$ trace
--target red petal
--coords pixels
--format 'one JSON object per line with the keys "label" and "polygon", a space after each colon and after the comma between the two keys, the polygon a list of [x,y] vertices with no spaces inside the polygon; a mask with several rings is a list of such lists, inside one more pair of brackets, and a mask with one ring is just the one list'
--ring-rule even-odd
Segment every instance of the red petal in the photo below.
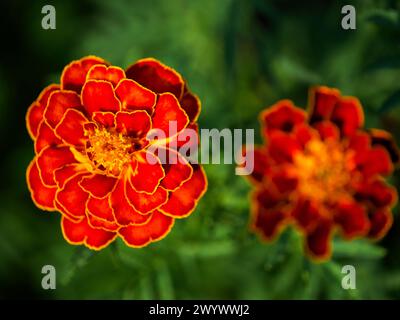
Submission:
{"label": "red petal", "polygon": [[64,146],[58,147],[48,147],[42,150],[37,159],[38,168],[39,168],[40,175],[45,185],[49,186],[53,186],[56,184],[53,175],[54,171],[59,168],[67,164],[76,162],[75,158],[69,148]]}
{"label": "red petal", "polygon": [[290,173],[290,172],[285,165],[280,166],[282,167],[276,168],[274,169],[276,170],[271,170],[269,177],[271,181],[276,188],[280,193],[285,194],[289,193],[295,190],[298,185],[298,181],[297,177]]}
{"label": "red petal", "polygon": [[58,169],[57,168],[54,172],[54,178],[57,184],[58,188],[63,188],[64,185],[67,180],[78,173],[85,173],[87,170],[85,164],[77,163],[73,163],[71,164],[67,164]]}
{"label": "red petal", "polygon": [[271,107],[260,114],[260,118],[265,127],[267,135],[274,130],[278,130],[286,132],[291,132],[295,126],[305,122],[306,118],[306,114],[303,109],[298,108],[293,105],[292,101],[288,100],[281,100]]}
{"label": "red petal", "polygon": [[30,191],[31,195],[33,201],[37,207],[43,210],[47,210],[51,211],[55,210],[54,204],[55,194],[58,188],[54,187],[48,187],[44,185],[40,177],[38,168],[35,160],[33,160],[28,167],[26,176],[28,187]]}
{"label": "red petal", "polygon": [[115,127],[115,114],[111,112],[94,112],[92,118],[95,122],[106,128],[110,128]]}
{"label": "red petal", "polygon": [[42,150],[47,147],[53,147],[58,145],[62,143],[62,142],[55,134],[52,128],[49,127],[46,122],[43,121],[40,125],[39,128],[37,138],[35,142],[35,150],[36,154],[39,154],[41,150]]}
{"label": "red petal", "polygon": [[156,100],[156,94],[153,92],[147,89],[138,83],[132,80],[128,79],[123,79],[118,85],[115,90],[117,96],[121,102],[122,110],[145,110],[152,113]]}
{"label": "red petal", "polygon": [[142,110],[132,112],[117,112],[115,119],[116,127],[117,131],[123,134],[123,135],[127,135],[136,138],[144,138],[151,127],[151,119],[147,112]]}
{"label": "red petal", "polygon": [[61,222],[62,232],[67,242],[74,245],[78,245],[83,244],[89,248],[95,250],[99,250],[104,248],[108,245],[115,239],[117,234],[115,232],[111,232],[100,229],[96,229],[90,226],[86,218],[81,221],[76,223],[64,217],[63,216]]}
{"label": "red petal", "polygon": [[115,87],[121,80],[125,78],[125,73],[121,68],[114,66],[99,65],[95,65],[90,68],[90,69],[87,74],[86,80],[104,80],[109,82]]}
{"label": "red petal", "polygon": [[388,231],[392,225],[393,221],[392,213],[388,210],[380,210],[372,214],[370,218],[371,226],[368,236],[369,237],[375,240],[378,240],[385,236]]}
{"label": "red petal", "polygon": [[[184,110],[180,106],[178,101],[173,95],[169,93],[165,93],[160,95],[156,104],[154,112],[152,119],[152,128],[161,130],[167,137],[174,136],[182,130],[189,124],[189,120]],[[171,123],[172,129],[176,129],[176,132],[170,131],[169,127]],[[172,123],[175,122],[175,124]]]}
{"label": "red petal", "polygon": [[338,128],[336,125],[329,121],[321,121],[313,125],[313,126],[318,132],[320,136],[321,140],[331,139],[338,140],[340,137],[340,133]]}
{"label": "red petal", "polygon": [[375,180],[364,183],[358,187],[355,197],[359,200],[368,202],[369,200],[377,208],[391,206],[397,201],[397,194],[396,189],[388,185],[382,180]]}
{"label": "red petal", "polygon": [[87,207],[87,211],[94,216],[102,220],[105,220],[109,222],[114,222],[115,220],[110,202],[110,197],[101,198],[95,198],[91,196],[90,195],[86,205]]}
{"label": "red petal", "polygon": [[84,177],[80,183],[80,186],[86,191],[90,193],[90,195],[96,198],[103,198],[107,196],[114,188],[118,179],[104,175],[98,174],[94,174],[90,176]]}
{"label": "red petal", "polygon": [[389,154],[386,149],[380,146],[378,146],[364,152],[360,152],[355,155],[355,161],[359,169],[365,177],[371,177],[377,175],[389,175],[393,170],[393,166]]}
{"label": "red petal", "polygon": [[[246,150],[243,150],[243,156],[246,156],[246,159],[252,160],[254,164],[253,172],[248,176],[252,182],[258,183],[262,181],[268,171],[270,164],[267,156],[267,152],[265,148],[261,146],[262,147],[253,146],[247,145],[249,146],[245,146]],[[246,162],[242,166],[246,166]],[[253,159],[249,158],[252,157]]]}
{"label": "red petal", "polygon": [[354,150],[357,153],[365,152],[366,150],[370,149],[370,147],[371,143],[369,134],[360,131],[352,135],[352,136],[349,140],[349,148]]}
{"label": "red petal", "polygon": [[100,111],[107,111],[116,112],[121,109],[120,103],[115,94],[112,86],[109,82],[101,80],[90,80],[85,83],[82,89],[81,98],[86,111],[91,116],[93,112]]}
{"label": "red petal", "polygon": [[167,203],[160,207],[160,211],[170,216],[177,218],[182,218],[186,217],[191,214],[194,210],[199,200],[205,192],[207,188],[207,181],[206,176],[201,166],[197,165],[193,165],[194,170],[192,175],[190,179],[185,182],[175,191],[171,192]]}
{"label": "red petal", "polygon": [[298,151],[302,149],[298,141],[293,137],[287,134],[279,132],[273,132],[269,137],[269,141],[267,146],[268,152],[271,158],[272,158],[279,163],[286,162],[292,162],[294,154]]}
{"label": "red petal", "polygon": [[306,250],[311,257],[318,260],[324,260],[330,257],[331,253],[331,237],[333,229],[332,226],[332,222],[328,220],[320,220],[320,221],[314,230],[306,235]]}
{"label": "red petal", "polygon": [[103,59],[93,56],[88,56],[72,62],[64,68],[63,72],[61,76],[61,81],[62,89],[67,90],[73,90],[80,94],[81,89],[84,84],[86,80],[87,73],[91,67],[97,64],[107,64]]}
{"label": "red petal", "polygon": [[129,181],[134,189],[139,192],[143,192],[151,194],[155,191],[158,186],[165,175],[164,171],[159,159],[151,153],[146,151],[140,151],[135,153],[135,162],[130,175],[129,176]]}
{"label": "red petal", "polygon": [[[191,177],[193,170],[189,162],[178,152],[172,149],[168,148],[164,148],[160,147],[157,151],[159,151],[158,156],[162,162],[165,175],[161,183],[162,186],[167,189],[173,191],[183,184],[187,180]],[[161,158],[161,152],[163,155]],[[163,158],[165,154],[165,159]]]}
{"label": "red petal", "polygon": [[359,236],[365,235],[368,231],[370,226],[368,218],[366,211],[364,207],[356,203],[339,203],[335,208],[334,220],[341,228],[342,233],[345,238],[350,239]]}
{"label": "red petal", "polygon": [[190,123],[192,123],[196,122],[200,113],[201,109],[201,103],[198,97],[190,92],[185,85],[185,91],[181,100],[180,99],[180,104],[181,106],[185,111],[189,118]]}
{"label": "red petal", "polygon": [[117,186],[111,194],[111,206],[112,206],[115,218],[118,224],[125,226],[132,224],[141,224],[145,223],[149,220],[151,215],[144,215],[136,211],[129,203],[126,197],[125,190],[125,183],[127,183],[124,179],[120,179],[117,183]]}
{"label": "red petal", "polygon": [[56,134],[67,144],[74,146],[84,146],[86,142],[87,138],[86,139],[85,134],[84,125],[89,122],[86,117],[79,111],[74,109],[70,109],[65,112],[63,117],[57,126],[55,130]]}
{"label": "red petal", "polygon": [[136,81],[147,88],[157,93],[172,92],[179,100],[182,95],[184,87],[184,81],[179,73],[163,64],[157,60],[151,58],[147,58],[138,61],[127,69],[126,72],[127,77]]}
{"label": "red petal", "polygon": [[140,193],[134,190],[128,182],[126,185],[126,197],[129,203],[133,206],[135,210],[142,214],[147,214],[153,211],[158,208],[162,205],[167,202],[168,198],[168,193],[163,187],[158,187],[154,193],[150,195],[145,193]]}
{"label": "red petal", "polygon": [[33,140],[35,139],[38,133],[38,129],[41,122],[42,122],[43,118],[44,111],[47,105],[47,103],[51,93],[59,89],[58,85],[53,84],[46,87],[40,94],[37,100],[31,104],[27,112],[26,117],[26,123],[28,131]]}
{"label": "red petal", "polygon": [[336,124],[337,124],[341,131],[345,136],[350,136],[354,134],[357,130],[359,128],[363,126],[364,118],[362,107],[358,99],[350,97],[352,98],[343,98],[339,100],[334,109],[332,113],[331,120]]}
{"label": "red petal", "polygon": [[74,92],[70,91],[56,91],[50,96],[46,110],[44,114],[44,117],[49,125],[54,129],[62,119],[65,113],[69,109],[77,109],[81,111],[83,110],[81,104],[79,95]]}
{"label": "red petal", "polygon": [[369,133],[371,137],[373,147],[374,146],[381,146],[385,148],[388,152],[390,156],[392,161],[394,164],[398,164],[400,161],[400,151],[394,139],[391,134],[386,131],[377,129],[370,129]]}
{"label": "red petal", "polygon": [[307,199],[299,199],[296,204],[294,209],[292,215],[296,222],[299,227],[306,231],[307,231],[315,227],[316,223],[318,223],[320,216],[319,209],[318,211],[318,206],[314,203]]}
{"label": "red petal", "polygon": [[69,214],[77,218],[84,217],[86,212],[86,203],[88,199],[89,194],[80,187],[79,183],[82,179],[84,175],[82,174],[77,174],[65,182],[63,188],[58,191],[56,195],[56,200],[61,207]]}
{"label": "red petal", "polygon": [[101,229],[107,231],[114,232],[118,231],[121,227],[115,222],[111,222],[103,220],[89,213],[87,215],[88,222],[90,226],[96,229]]}
{"label": "red petal", "polygon": [[330,119],[331,115],[336,104],[340,96],[340,92],[336,89],[332,89],[327,87],[317,87],[310,90],[309,102],[311,119],[310,122],[312,123],[317,122],[322,120],[326,120]]}
{"label": "red petal", "polygon": [[169,232],[172,228],[174,223],[174,219],[163,214],[157,211],[151,214],[151,218],[146,224],[138,226],[132,226],[124,227],[119,230],[119,234],[127,245],[133,247],[142,247],[147,245],[152,242],[158,241],[164,238]]}

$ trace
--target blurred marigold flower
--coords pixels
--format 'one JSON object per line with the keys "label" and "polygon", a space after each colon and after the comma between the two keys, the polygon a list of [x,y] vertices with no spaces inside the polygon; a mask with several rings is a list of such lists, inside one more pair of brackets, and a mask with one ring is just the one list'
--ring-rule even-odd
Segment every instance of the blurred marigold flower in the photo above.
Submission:
{"label": "blurred marigold flower", "polygon": [[[160,129],[167,133],[169,121],[176,121],[178,133],[188,127],[196,129],[200,106],[200,100],[191,93],[181,75],[152,58],[140,60],[126,70],[110,65],[101,58],[88,56],[67,65],[62,74],[60,83],[47,86],[29,108],[26,117],[28,131],[34,142],[35,156],[27,170],[27,182],[35,205],[43,210],[60,211],[62,232],[68,242],[75,245],[82,244],[94,250],[104,248],[119,235],[129,247],[142,247],[165,237],[174,225],[174,219],[188,217],[207,188],[207,179],[200,165],[189,164],[181,155],[178,163],[163,164],[156,154],[149,154],[148,147],[151,143],[145,138],[150,129]],[[176,137],[176,133],[166,138],[171,142]]]}
{"label": "blurred marigold flower", "polygon": [[308,113],[297,107],[289,100],[282,100],[259,114],[266,145],[257,147],[245,146],[245,152],[254,151],[254,172],[248,177],[254,185],[251,202],[252,211],[251,226],[265,241],[273,240],[287,224],[292,224],[304,235],[305,251],[316,260],[328,259],[331,255],[331,238],[336,229],[347,240],[359,237],[367,237],[371,239],[379,239],[385,235],[392,224],[392,216],[391,209],[397,201],[397,190],[386,183],[384,178],[392,173],[394,165],[400,161],[397,147],[389,133],[381,130],[363,130],[364,119],[362,106],[357,98],[341,96],[338,90],[325,87],[317,87],[310,91]]}

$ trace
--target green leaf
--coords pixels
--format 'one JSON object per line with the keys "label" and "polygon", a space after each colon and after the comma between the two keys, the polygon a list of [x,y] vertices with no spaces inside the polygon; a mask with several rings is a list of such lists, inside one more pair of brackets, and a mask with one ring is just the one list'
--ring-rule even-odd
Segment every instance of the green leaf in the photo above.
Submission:
{"label": "green leaf", "polygon": [[368,15],[367,14],[366,20],[375,24],[382,27],[386,27],[395,29],[399,29],[400,28],[398,12],[395,10],[378,10]]}
{"label": "green leaf", "polygon": [[347,242],[341,241],[335,242],[334,247],[334,258],[351,258],[374,259],[379,259],[385,256],[386,250],[371,243],[365,241],[359,240],[361,241],[354,241],[350,243],[345,243]]}

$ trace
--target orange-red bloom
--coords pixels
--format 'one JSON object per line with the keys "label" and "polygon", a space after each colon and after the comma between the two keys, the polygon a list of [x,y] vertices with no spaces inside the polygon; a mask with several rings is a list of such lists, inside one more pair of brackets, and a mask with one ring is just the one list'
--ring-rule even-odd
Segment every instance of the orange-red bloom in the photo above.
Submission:
{"label": "orange-red bloom", "polygon": [[[397,191],[386,183],[384,177],[391,174],[394,166],[399,160],[398,150],[390,134],[382,130],[363,130],[363,111],[359,100],[353,97],[342,97],[338,90],[325,87],[311,89],[308,113],[297,107],[289,100],[282,100],[261,113],[260,118],[266,145],[254,148],[254,170],[250,177],[255,186],[252,196],[252,212],[251,227],[265,240],[273,240],[288,223],[293,224],[304,234],[306,252],[312,257],[319,260],[328,259],[331,254],[331,237],[336,229],[346,239],[352,239],[356,237],[381,238],[386,234],[392,223],[391,209],[397,200]],[[253,147],[246,146],[247,153]]]}
{"label": "orange-red bloom", "polygon": [[[38,207],[44,210],[60,212],[62,232],[68,242],[75,245],[82,244],[92,249],[98,250],[106,246],[119,235],[129,247],[143,247],[166,236],[171,229],[176,218],[188,217],[207,188],[207,181],[202,167],[181,159],[177,164],[164,164],[147,149],[153,143],[145,138],[150,129],[162,129],[168,134],[168,123],[175,120],[179,133],[187,127],[197,128],[196,120],[200,112],[200,101],[188,88],[180,74],[154,59],[141,59],[126,70],[110,65],[101,58],[90,56],[70,63],[63,71],[60,85],[51,85],[45,88],[27,112],[26,120],[29,133],[34,141],[35,155],[27,170],[27,182],[33,200]],[[177,136],[167,136],[168,142]]]}

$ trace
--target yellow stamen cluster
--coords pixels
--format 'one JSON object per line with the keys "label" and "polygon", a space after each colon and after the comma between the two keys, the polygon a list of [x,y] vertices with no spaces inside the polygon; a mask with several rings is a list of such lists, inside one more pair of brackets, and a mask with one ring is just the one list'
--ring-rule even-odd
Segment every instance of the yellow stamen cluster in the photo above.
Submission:
{"label": "yellow stamen cluster", "polygon": [[114,175],[118,175],[122,170],[130,161],[133,148],[133,141],[128,137],[124,136],[120,133],[114,132],[103,128],[99,129],[97,127],[89,137],[89,141],[90,145],[86,152],[92,156],[92,161],[97,168],[101,167],[108,173]]}
{"label": "yellow stamen cluster", "polygon": [[310,199],[322,202],[335,202],[340,199],[346,199],[350,197],[349,190],[349,185],[352,178],[350,174],[350,170],[352,165],[352,153],[345,151],[342,145],[332,140],[323,141],[314,139],[307,143],[304,151],[296,153],[294,157],[295,173],[299,179],[299,187],[300,193]]}

